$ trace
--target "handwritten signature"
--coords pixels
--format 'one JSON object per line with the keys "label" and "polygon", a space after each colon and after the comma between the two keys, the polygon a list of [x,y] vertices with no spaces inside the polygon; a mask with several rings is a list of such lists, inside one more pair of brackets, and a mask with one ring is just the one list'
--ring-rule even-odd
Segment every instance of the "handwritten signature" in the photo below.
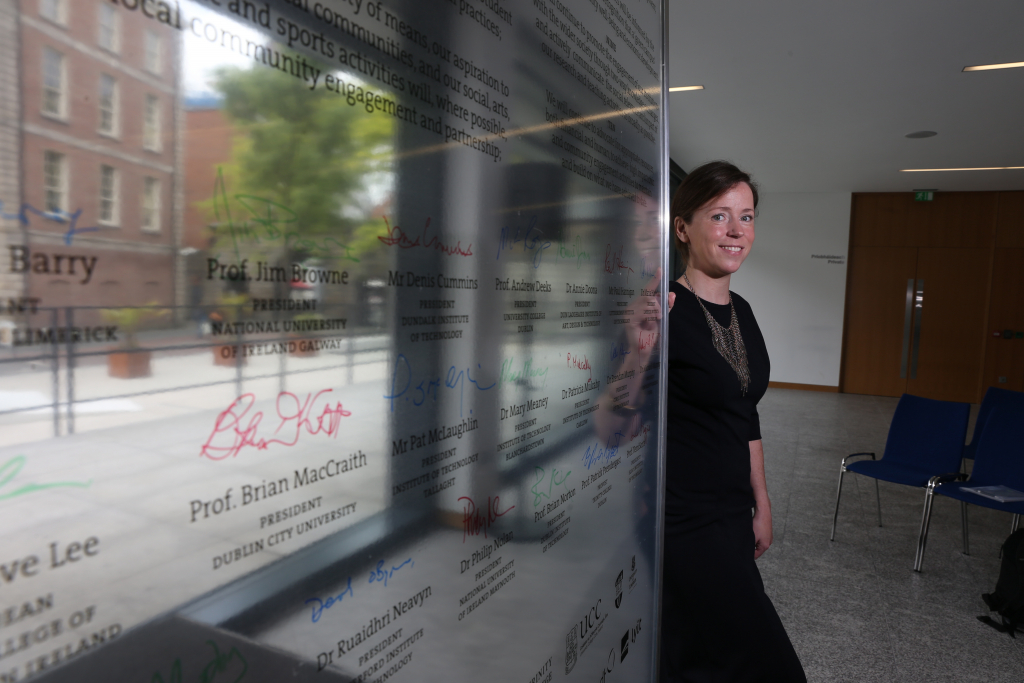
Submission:
{"label": "handwritten signature", "polygon": [[501,258],[503,251],[508,250],[510,254],[514,253],[516,245],[521,243],[523,253],[532,253],[532,264],[535,269],[539,267],[544,251],[550,247],[552,243],[544,240],[543,233],[535,226],[538,221],[537,216],[532,216],[528,225],[524,231],[522,227],[516,227],[514,233],[507,225],[501,229],[496,260]]}
{"label": "handwritten signature", "polygon": [[315,597],[305,600],[305,604],[311,605],[312,612],[311,617],[313,623],[317,623],[320,619],[324,610],[328,609],[337,604],[342,602],[346,596],[350,597],[354,597],[351,577],[348,577],[346,588],[335,596],[329,596],[325,599],[321,599]]}
{"label": "handwritten signature", "polygon": [[311,435],[323,434],[335,438],[340,428],[341,418],[351,416],[351,412],[344,409],[339,401],[333,407],[328,403],[324,405],[318,416],[313,417],[315,407],[321,396],[330,393],[333,389],[324,389],[315,394],[310,393],[303,402],[292,392],[280,392],[277,398],[276,411],[280,422],[273,434],[281,434],[280,438],[263,438],[258,436],[258,430],[264,414],[261,410],[249,415],[255,401],[255,395],[251,393],[243,394],[218,416],[213,430],[201,450],[200,456],[218,460],[237,456],[246,446],[265,451],[272,443],[293,447],[304,433]]}
{"label": "handwritten signature", "polygon": [[580,269],[583,261],[589,261],[590,257],[589,253],[583,249],[582,239],[578,234],[568,245],[560,240],[557,255],[559,259],[576,259],[576,269]]}
{"label": "handwritten signature", "polygon": [[588,371],[589,378],[592,378],[592,368],[585,354],[582,358],[568,351],[566,359],[567,363],[567,367],[571,368],[575,367],[576,369]]}
{"label": "handwritten signature", "polygon": [[386,214],[383,218],[388,230],[387,236],[378,236],[379,240],[387,246],[397,246],[403,249],[418,247],[438,250],[448,255],[472,256],[472,244],[468,245],[464,250],[461,246],[461,240],[454,245],[444,244],[435,236],[428,237],[428,230],[432,218],[427,218],[421,235],[412,240],[398,225],[391,227]]}
{"label": "handwritten signature", "polygon": [[[460,416],[463,416],[465,390],[467,381],[480,391],[486,391],[494,387],[496,383],[484,385],[472,376],[470,368],[461,369],[450,366],[443,380],[440,376],[432,378],[428,377],[420,381],[410,395],[406,395],[412,385],[414,373],[407,357],[403,354],[399,354],[396,359],[391,385],[391,393],[383,396],[390,401],[390,411],[394,412],[395,401],[403,397],[417,407],[421,406],[429,399],[436,403],[440,389],[459,390]],[[401,383],[400,376],[405,380],[403,388],[399,390],[398,387]],[[481,366],[477,363],[477,368],[482,372]]]}
{"label": "handwritten signature", "polygon": [[486,506],[483,510],[479,509],[473,499],[469,497],[463,496],[457,499],[463,501],[463,524],[464,532],[463,543],[465,543],[468,536],[475,536],[481,534],[487,539],[487,530],[500,518],[516,507],[513,505],[499,512],[500,496],[488,497]]}
{"label": "handwritten signature", "polygon": [[313,252],[324,252],[331,253],[336,249],[341,251],[340,258],[355,262],[360,262],[348,246],[331,237],[324,237],[319,242],[309,237],[304,237],[291,227],[298,224],[298,216],[291,208],[267,198],[246,194],[234,194],[234,198],[250,215],[237,223],[232,215],[222,169],[218,166],[214,186],[213,208],[216,221],[229,229],[236,255],[240,259],[240,243],[250,241],[258,245],[262,242],[283,240],[285,246],[291,249]]}
{"label": "handwritten signature", "polygon": [[627,344],[624,343],[617,345],[613,343],[611,349],[611,360],[615,360],[616,358],[620,358],[624,361],[627,355],[631,354],[631,350],[629,349]]}
{"label": "handwritten signature", "polygon": [[[212,683],[218,675],[227,672],[232,662],[237,661],[241,667],[241,671],[237,675],[230,683],[237,683],[243,679],[248,671],[248,663],[234,645],[226,652],[222,654],[214,641],[208,639],[207,644],[214,648],[214,657],[203,669],[199,678],[200,683]],[[170,669],[169,676],[166,682],[160,672],[154,672],[151,683],[183,683],[181,658],[176,658]]]}
{"label": "handwritten signature", "polygon": [[608,244],[606,247],[606,252],[604,266],[605,273],[617,273],[623,270],[627,272],[626,277],[628,283],[629,274],[634,272],[622,258],[624,247],[620,245],[617,250],[613,250],[612,245]]}
{"label": "handwritten signature", "polygon": [[386,587],[389,579],[399,570],[408,565],[411,569],[414,565],[412,558],[409,558],[397,566],[393,566],[389,569],[384,569],[385,560],[378,561],[376,567],[370,571],[368,583],[372,584],[376,582],[381,583]]}
{"label": "handwritten signature", "polygon": [[[568,491],[568,485],[565,483],[572,470],[568,470],[559,478],[560,471],[556,468],[552,469],[549,478],[545,469],[535,465],[535,472],[536,480],[530,490],[534,495],[533,506],[537,507],[543,502],[542,498],[550,499],[555,487],[562,486]],[[537,490],[545,481],[545,477],[547,481],[547,490]]]}
{"label": "handwritten signature", "polygon": [[542,389],[546,384],[548,370],[547,366],[534,368],[532,357],[527,359],[523,364],[522,368],[516,368],[515,365],[514,357],[503,359],[501,371],[499,377],[499,383],[527,383],[535,377],[543,377]]}
{"label": "handwritten signature", "polygon": [[40,484],[32,483],[19,485],[10,484],[17,487],[5,492],[3,490],[19,473],[27,462],[24,455],[18,455],[0,466],[0,501],[31,493],[54,488],[88,488],[93,481],[83,482],[56,482]]}
{"label": "handwritten signature", "polygon": [[26,203],[22,205],[18,213],[10,214],[3,211],[3,202],[0,200],[0,218],[10,220],[18,220],[27,228],[30,224],[29,214],[63,223],[68,222],[68,228],[63,237],[64,243],[68,245],[72,244],[73,239],[76,234],[87,232],[94,232],[99,230],[99,226],[85,227],[78,227],[77,223],[83,211],[81,208],[70,214],[64,211],[42,211]]}
{"label": "handwritten signature", "polygon": [[[598,441],[588,447],[583,457],[584,464],[587,470],[590,470],[593,465],[599,463],[602,459],[609,460],[613,459],[616,455],[619,449],[619,443],[624,434],[616,431],[613,435],[609,436],[604,447],[600,447]],[[614,444],[611,443],[614,438]]]}
{"label": "handwritten signature", "polygon": [[638,336],[638,348],[642,351],[653,346],[657,340],[658,336],[657,332],[645,334],[641,331]]}
{"label": "handwritten signature", "polygon": [[657,260],[648,265],[646,256],[642,256],[641,261],[641,273],[642,277],[651,277],[655,276],[660,265]]}

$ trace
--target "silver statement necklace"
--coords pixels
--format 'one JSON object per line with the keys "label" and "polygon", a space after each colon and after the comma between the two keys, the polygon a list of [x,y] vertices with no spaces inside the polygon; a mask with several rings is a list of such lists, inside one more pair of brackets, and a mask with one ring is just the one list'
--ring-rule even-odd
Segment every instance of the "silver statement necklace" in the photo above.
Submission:
{"label": "silver statement necklace", "polygon": [[746,394],[749,387],[750,379],[748,361],[745,346],[741,335],[737,316],[730,292],[729,300],[731,313],[729,328],[725,328],[716,321],[704,305],[684,271],[683,278],[689,288],[694,295],[703,312],[712,334],[713,345],[716,350],[730,365],[739,379],[742,395]]}

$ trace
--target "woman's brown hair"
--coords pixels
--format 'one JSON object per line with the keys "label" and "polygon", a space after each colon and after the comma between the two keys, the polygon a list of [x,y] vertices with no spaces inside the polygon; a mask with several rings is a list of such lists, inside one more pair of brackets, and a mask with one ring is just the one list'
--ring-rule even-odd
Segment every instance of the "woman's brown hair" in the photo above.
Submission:
{"label": "woman's brown hair", "polygon": [[745,183],[751,188],[755,210],[758,203],[758,190],[748,173],[742,171],[734,165],[725,161],[712,161],[693,170],[683,180],[672,199],[671,210],[671,228],[673,243],[681,255],[684,267],[688,264],[689,252],[689,245],[681,241],[676,234],[675,226],[676,218],[681,217],[684,223],[692,223],[694,212],[740,183]]}

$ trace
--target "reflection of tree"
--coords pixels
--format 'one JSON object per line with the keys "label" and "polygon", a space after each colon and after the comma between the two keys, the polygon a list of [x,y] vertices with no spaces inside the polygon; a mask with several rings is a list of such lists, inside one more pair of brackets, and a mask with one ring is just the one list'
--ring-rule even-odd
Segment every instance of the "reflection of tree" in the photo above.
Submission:
{"label": "reflection of tree", "polygon": [[[242,69],[229,67],[218,70],[215,86],[224,96],[224,109],[237,132],[231,162],[222,167],[223,186],[208,204],[219,225],[216,249],[239,248],[237,234],[243,235],[245,251],[271,252],[288,259],[345,257],[353,261],[379,244],[375,236],[386,233],[383,221],[370,219],[360,207],[359,193],[365,193],[369,177],[383,177],[389,169],[393,122],[386,116],[374,116],[348,104],[343,97],[319,87],[313,91],[302,81],[273,69]],[[224,227],[226,219],[241,228],[232,235]]]}

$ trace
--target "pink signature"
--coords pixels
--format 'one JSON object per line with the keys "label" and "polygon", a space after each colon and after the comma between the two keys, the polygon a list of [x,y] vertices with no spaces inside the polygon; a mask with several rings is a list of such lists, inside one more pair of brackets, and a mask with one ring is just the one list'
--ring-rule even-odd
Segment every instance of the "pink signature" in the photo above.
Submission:
{"label": "pink signature", "polygon": [[486,509],[481,511],[471,498],[463,496],[457,500],[463,501],[464,513],[463,525],[464,529],[464,535],[463,542],[465,543],[467,536],[475,536],[482,533],[487,539],[487,529],[495,523],[497,519],[515,508],[514,505],[504,510],[499,512],[499,496],[488,497]]}
{"label": "pink signature", "polygon": [[567,353],[567,366],[571,368],[574,367],[580,370],[587,370],[591,379],[592,377],[591,366],[588,359],[585,355],[581,358],[571,353]]}
{"label": "pink signature", "polygon": [[421,235],[412,240],[398,225],[391,227],[386,215],[382,217],[388,227],[388,236],[377,236],[380,241],[389,246],[398,246],[403,249],[408,249],[414,247],[439,250],[448,255],[472,256],[472,244],[468,245],[464,250],[461,246],[461,240],[454,245],[442,243],[435,235],[428,238],[427,232],[432,219],[428,216]]}
{"label": "pink signature", "polygon": [[314,409],[319,398],[333,390],[325,389],[314,394],[310,393],[302,403],[292,392],[281,392],[276,399],[276,412],[280,422],[269,439],[259,436],[258,432],[263,416],[263,411],[250,412],[255,401],[255,395],[251,393],[242,394],[224,411],[219,414],[212,432],[202,447],[200,455],[216,461],[237,456],[246,446],[265,451],[272,443],[293,447],[304,433],[310,435],[323,434],[335,438],[340,428],[341,418],[351,416],[351,412],[344,409],[339,401],[333,407],[326,401],[318,415],[314,416]]}

